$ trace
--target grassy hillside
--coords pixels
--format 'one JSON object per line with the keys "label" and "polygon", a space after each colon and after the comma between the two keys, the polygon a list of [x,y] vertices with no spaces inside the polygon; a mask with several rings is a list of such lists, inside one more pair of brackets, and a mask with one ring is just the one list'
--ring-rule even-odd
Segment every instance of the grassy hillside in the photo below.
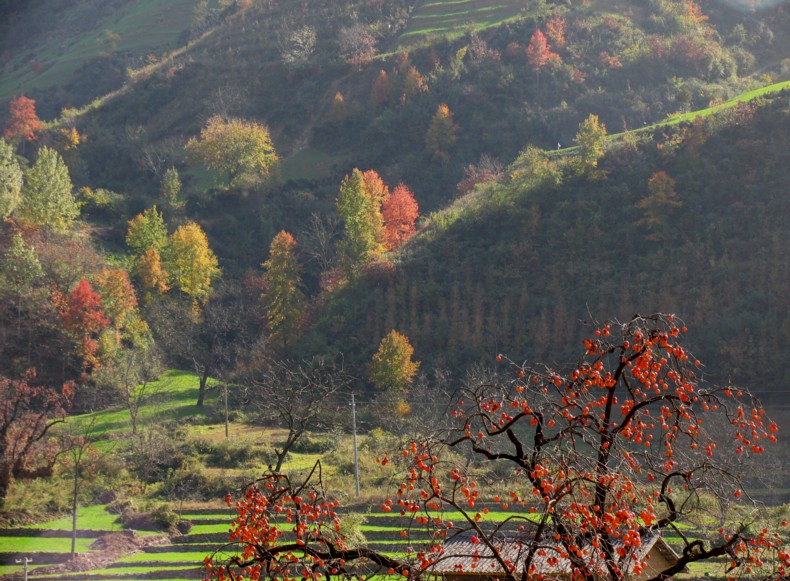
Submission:
{"label": "grassy hillside", "polygon": [[[394,272],[379,274],[337,295],[322,321],[319,336],[328,338],[327,349],[347,349],[364,361],[392,327],[408,334],[425,363],[460,366],[477,360],[490,365],[497,352],[507,352],[512,358],[566,364],[578,355],[577,341],[587,332],[579,321],[661,311],[678,313],[689,324],[691,345],[706,364],[711,379],[746,384],[772,402],[784,403],[788,378],[783,365],[784,351],[772,347],[785,342],[788,326],[783,289],[790,278],[790,265],[782,249],[790,242],[785,224],[789,206],[783,192],[785,145],[776,139],[790,126],[786,91],[760,107],[753,102],[693,123],[655,130],[652,135],[612,145],[594,179],[564,174],[550,162],[525,156],[516,160],[501,183],[482,184],[447,209],[431,215],[419,237],[411,242]],[[649,195],[648,180],[659,171],[671,176],[681,206],[665,210],[658,225],[648,226],[640,204]]]}
{"label": "grassy hillside", "polygon": [[[4,101],[13,96],[44,91],[68,101],[69,106],[81,106],[92,98],[119,87],[125,81],[126,69],[133,69],[159,57],[185,40],[187,31],[192,23],[197,0],[144,0],[132,2],[111,2],[43,3],[21,12],[17,21],[6,29],[4,73],[0,79],[0,100]],[[82,83],[92,83],[94,87],[78,87]]]}
{"label": "grassy hillside", "polygon": [[479,30],[503,24],[520,16],[528,9],[523,2],[515,0],[428,0],[417,3],[409,23],[400,36],[400,44],[407,45],[442,37],[457,38],[467,33],[470,29]]}

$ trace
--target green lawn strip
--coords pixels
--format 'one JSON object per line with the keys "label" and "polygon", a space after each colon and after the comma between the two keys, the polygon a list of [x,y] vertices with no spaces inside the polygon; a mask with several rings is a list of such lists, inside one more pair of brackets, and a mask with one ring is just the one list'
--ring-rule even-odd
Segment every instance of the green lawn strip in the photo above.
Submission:
{"label": "green lawn strip", "polygon": [[[22,553],[39,552],[59,552],[66,553],[71,551],[71,538],[19,537],[2,537],[0,544],[4,552],[18,552]],[[90,545],[96,540],[92,538],[78,538],[76,541],[76,552],[87,552],[91,550]]]}
{"label": "green lawn strip", "polygon": [[[21,573],[25,570],[23,565],[0,565],[0,576]],[[32,572],[36,569],[51,566],[46,564],[38,565],[28,564],[28,571]]]}
{"label": "green lawn strip", "polygon": [[189,533],[191,535],[205,534],[220,533],[228,533],[230,529],[230,522],[223,524],[195,524],[192,528]]}
{"label": "green lawn strip", "polygon": [[[117,516],[107,512],[104,505],[94,505],[96,506],[82,507],[78,508],[77,515],[77,525],[79,529],[85,530],[108,531],[120,530],[123,528],[117,521]],[[72,517],[69,515],[43,523],[34,525],[28,525],[22,528],[30,528],[52,530],[66,530],[70,531],[72,526]]]}
{"label": "green lawn strip", "polygon": [[[211,554],[211,551],[198,551],[196,552],[176,552],[158,553],[140,552],[120,558],[116,563],[147,563],[160,562],[164,563],[179,562],[189,562],[202,563],[205,557]],[[227,551],[222,554],[229,554]]]}
{"label": "green lawn strip", "polygon": [[[216,392],[209,391],[205,408],[199,408],[195,405],[199,388],[197,376],[191,372],[179,370],[168,370],[157,381],[148,383],[146,390],[149,395],[148,402],[140,409],[139,422],[143,425],[170,420],[179,420],[189,417],[204,417],[210,413],[212,399],[216,396]],[[102,438],[119,431],[131,429],[131,422],[128,410],[123,407],[68,418],[68,423],[75,427],[89,432],[92,436]]]}
{"label": "green lawn strip", "polygon": [[[642,127],[630,131],[630,133],[637,133],[651,131],[661,127],[674,125],[685,122],[690,122],[699,117],[705,118],[711,115],[733,107],[741,103],[748,102],[760,97],[780,92],[785,89],[790,89],[790,80],[765,86],[742,93],[720,104],[704,109],[671,115],[665,120],[655,124]],[[615,140],[624,136],[628,131],[608,135],[607,139]],[[569,151],[575,148],[568,148]]]}
{"label": "green lawn strip", "polygon": [[113,567],[90,571],[90,575],[123,575],[155,572],[164,570],[175,571],[203,569],[204,566],[202,560],[193,564],[186,565],[180,564],[175,564],[164,566],[125,566]]}

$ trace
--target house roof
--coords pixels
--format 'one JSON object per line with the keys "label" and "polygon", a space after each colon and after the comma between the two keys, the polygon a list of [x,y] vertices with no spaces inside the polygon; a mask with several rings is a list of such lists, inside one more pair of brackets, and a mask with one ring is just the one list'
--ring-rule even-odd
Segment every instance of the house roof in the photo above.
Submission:
{"label": "house roof", "polygon": [[[429,570],[430,573],[440,575],[495,575],[503,572],[502,567],[489,546],[469,533],[462,533],[446,541],[443,550]],[[564,556],[564,551],[558,543],[542,542],[533,558],[531,574],[537,575],[560,576],[571,574],[573,567],[570,559]],[[530,547],[530,539],[501,537],[493,539],[492,544],[506,563],[513,563],[514,573],[520,575]],[[680,558],[659,534],[643,535],[641,546],[630,550],[633,558],[628,560],[629,566],[644,560],[647,555],[654,549],[671,562],[675,562]],[[603,561],[590,544],[580,547],[582,558],[598,560],[595,569],[603,569]],[[623,547],[622,543],[618,543],[615,547]]]}

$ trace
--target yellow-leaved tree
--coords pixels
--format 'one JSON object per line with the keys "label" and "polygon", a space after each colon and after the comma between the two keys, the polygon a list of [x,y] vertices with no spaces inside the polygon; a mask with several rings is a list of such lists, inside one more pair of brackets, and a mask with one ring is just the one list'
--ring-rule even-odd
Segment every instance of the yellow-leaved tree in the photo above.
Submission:
{"label": "yellow-leaved tree", "polygon": [[190,139],[186,146],[187,153],[193,161],[201,163],[211,170],[224,173],[227,180],[226,188],[251,187],[259,185],[267,180],[278,162],[278,158],[267,127],[256,122],[235,118],[227,118],[217,115],[210,118],[205,127],[201,130],[200,137]]}
{"label": "yellow-leaved tree", "polygon": [[181,226],[171,235],[168,250],[167,270],[170,274],[173,285],[191,298],[196,309],[207,300],[210,294],[212,281],[219,277],[221,273],[217,258],[209,246],[207,236],[200,226],[194,222],[187,222]]}

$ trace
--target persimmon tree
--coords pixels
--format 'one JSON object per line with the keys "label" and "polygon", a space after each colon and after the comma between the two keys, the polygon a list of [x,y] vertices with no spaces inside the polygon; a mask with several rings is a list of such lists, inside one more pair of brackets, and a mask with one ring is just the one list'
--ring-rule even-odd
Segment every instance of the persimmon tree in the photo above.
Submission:
{"label": "persimmon tree", "polygon": [[[572,579],[624,579],[636,576],[653,581],[671,578],[691,563],[720,557],[728,578],[742,572],[764,578],[785,578],[790,568],[790,556],[779,534],[755,523],[747,510],[739,511],[739,520],[710,518],[725,503],[749,501],[742,475],[750,459],[776,440],[777,427],[744,388],[708,385],[702,380],[701,365],[681,341],[687,328],[672,315],[653,315],[595,325],[595,332],[583,342],[583,353],[576,364],[565,370],[513,362],[499,355],[501,380],[471,382],[460,390],[448,426],[408,443],[401,452],[380,458],[380,462],[402,465],[405,474],[393,498],[382,503],[384,512],[397,511],[404,517],[403,535],[412,539],[411,550],[394,566],[367,552],[334,547],[325,527],[337,509],[334,504],[317,512],[302,508],[327,497],[300,489],[296,495],[272,475],[237,504],[239,514],[230,539],[242,542],[243,555],[219,567],[209,562],[211,576],[219,579],[296,578],[318,579],[338,574],[368,574],[388,568],[412,579],[435,573],[452,554],[445,551],[445,541],[463,534],[473,548],[455,567],[456,574],[490,571],[500,579],[542,579],[556,566]],[[665,531],[679,538],[679,553],[663,565],[647,561],[641,545]],[[270,523],[282,517],[291,525],[277,529]],[[511,548],[502,551],[502,538],[510,538]],[[692,537],[684,525],[691,522],[697,528]]]}
{"label": "persimmon tree", "polygon": [[35,381],[36,373],[31,369],[19,381],[0,376],[0,511],[3,507],[13,480],[39,477],[51,475],[55,462],[57,451],[45,440],[53,425],[63,422],[70,405],[74,388],[68,383],[60,389],[37,385]]}

